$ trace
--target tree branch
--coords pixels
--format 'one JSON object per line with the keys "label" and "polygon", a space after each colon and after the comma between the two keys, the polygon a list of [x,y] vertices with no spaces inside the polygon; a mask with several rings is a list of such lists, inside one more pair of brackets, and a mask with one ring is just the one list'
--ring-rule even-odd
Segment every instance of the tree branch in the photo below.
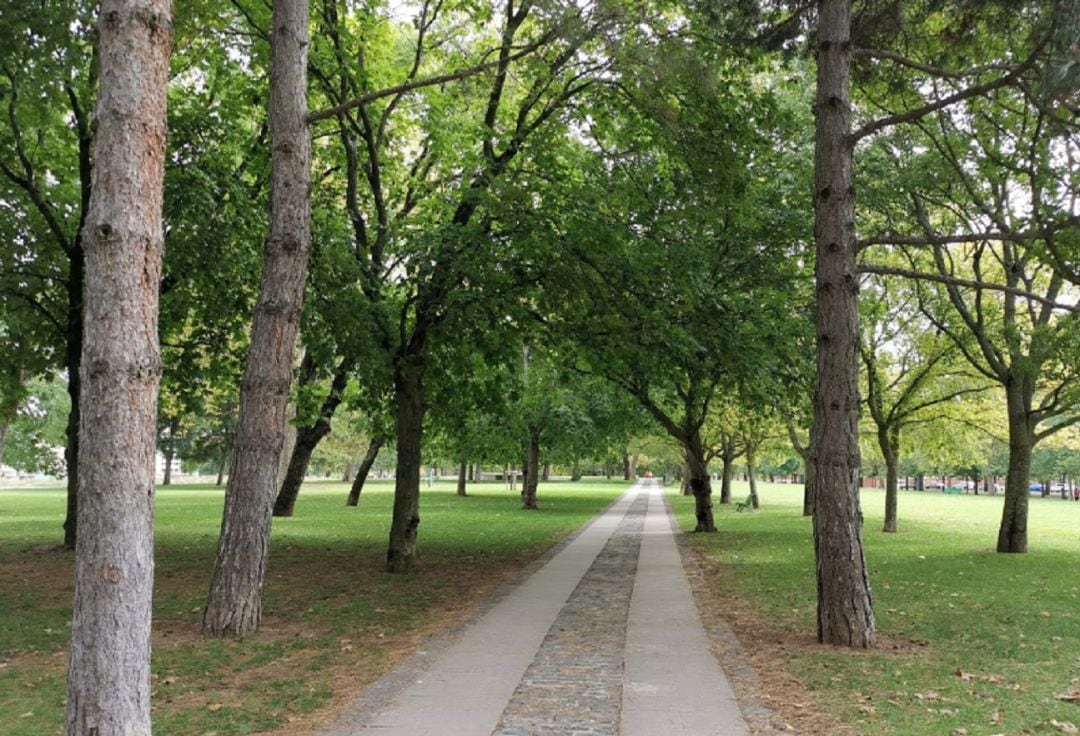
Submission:
{"label": "tree branch", "polygon": [[945,79],[966,79],[990,71],[1014,72],[1017,68],[1017,64],[1008,64],[992,63],[964,70],[952,70],[916,61],[893,51],[881,49],[873,49],[857,48],[852,51],[853,56],[857,57],[888,60],[900,66],[924,72],[932,76]]}
{"label": "tree branch", "polygon": [[546,35],[503,59],[482,63],[462,70],[411,81],[398,85],[370,92],[332,107],[310,113],[307,118],[309,124],[334,117],[343,112],[362,106],[379,99],[467,78],[498,67],[502,64],[528,56],[547,43],[550,36]]}
{"label": "tree branch", "polygon": [[1080,216],[1073,215],[1067,218],[1059,225],[1017,232],[1005,232],[997,231],[935,236],[925,235],[919,236],[909,235],[889,234],[857,240],[857,248],[861,250],[872,246],[883,245],[939,246],[986,241],[1005,241],[1016,242],[1046,239],[1054,236],[1062,230],[1080,226]]}
{"label": "tree branch", "polygon": [[1076,313],[1080,313],[1080,303],[1071,305],[1059,302],[1023,289],[985,282],[897,267],[871,264],[863,264],[857,267],[857,273],[864,273],[890,276],[898,276],[923,281],[938,283],[950,286],[996,291],[1032,300],[1059,310]]}
{"label": "tree branch", "polygon": [[891,115],[871,121],[851,134],[850,140],[853,144],[885,128],[904,123],[914,121],[966,99],[985,94],[1013,83],[1020,75],[1034,64],[1034,55],[1022,64],[1014,66],[1010,72],[996,79],[960,91],[946,97],[905,112]]}

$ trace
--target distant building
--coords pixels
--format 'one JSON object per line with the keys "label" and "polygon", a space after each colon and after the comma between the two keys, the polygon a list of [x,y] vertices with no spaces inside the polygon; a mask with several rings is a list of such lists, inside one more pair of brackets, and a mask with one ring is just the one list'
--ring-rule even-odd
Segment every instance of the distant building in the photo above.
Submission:
{"label": "distant building", "polygon": [[[166,462],[164,455],[160,451],[155,453],[155,477],[159,479],[164,479]],[[171,463],[171,477],[176,477],[184,474],[181,469],[181,461],[179,457],[174,457]]]}

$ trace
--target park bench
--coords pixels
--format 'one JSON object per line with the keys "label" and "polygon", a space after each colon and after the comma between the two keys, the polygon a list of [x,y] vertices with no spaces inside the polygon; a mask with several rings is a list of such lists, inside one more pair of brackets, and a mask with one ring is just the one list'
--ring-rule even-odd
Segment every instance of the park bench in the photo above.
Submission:
{"label": "park bench", "polygon": [[741,512],[747,509],[752,508],[753,504],[753,495],[749,495],[744,501],[737,502],[736,507],[736,512]]}
{"label": "park bench", "polygon": [[962,494],[964,490],[960,487],[955,486],[945,487],[944,492],[946,494]]}

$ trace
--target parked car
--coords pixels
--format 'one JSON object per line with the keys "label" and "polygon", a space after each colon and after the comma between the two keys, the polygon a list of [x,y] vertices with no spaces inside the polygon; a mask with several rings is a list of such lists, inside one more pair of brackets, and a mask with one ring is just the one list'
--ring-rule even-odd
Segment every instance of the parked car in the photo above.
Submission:
{"label": "parked car", "polygon": [[1029,494],[1034,495],[1043,495],[1043,484],[1039,483],[1033,483],[1028,486]]}

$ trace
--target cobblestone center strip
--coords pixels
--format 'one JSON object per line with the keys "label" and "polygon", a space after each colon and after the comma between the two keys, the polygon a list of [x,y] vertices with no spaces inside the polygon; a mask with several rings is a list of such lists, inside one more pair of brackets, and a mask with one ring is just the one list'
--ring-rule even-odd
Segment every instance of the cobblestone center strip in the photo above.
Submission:
{"label": "cobblestone center strip", "polygon": [[625,516],[561,610],[504,711],[493,736],[615,736],[619,729],[627,616],[636,573],[649,493],[639,492]]}

